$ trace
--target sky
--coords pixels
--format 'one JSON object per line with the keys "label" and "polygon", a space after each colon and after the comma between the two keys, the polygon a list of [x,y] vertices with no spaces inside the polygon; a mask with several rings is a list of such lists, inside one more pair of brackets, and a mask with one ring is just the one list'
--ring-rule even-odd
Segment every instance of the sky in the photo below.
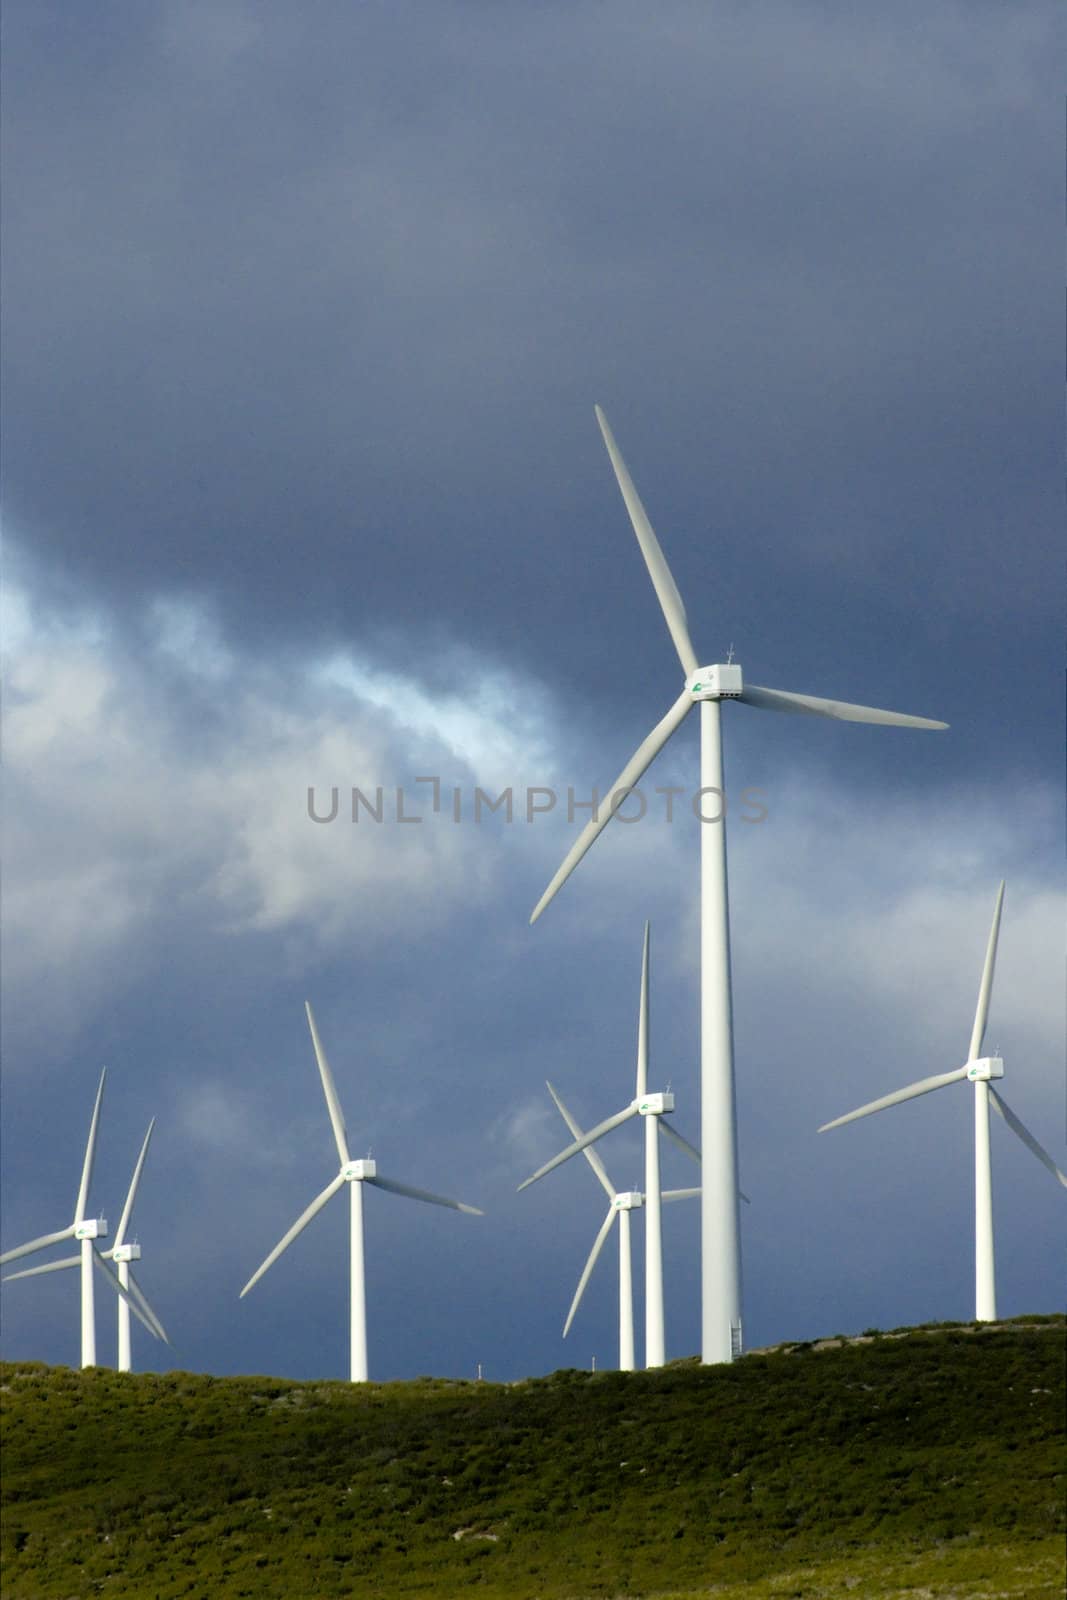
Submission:
{"label": "sky", "polygon": [[[383,1174],[484,1208],[473,1218],[374,1191],[365,1196],[371,1376],[435,1374],[505,1379],[617,1360],[617,1261],[605,1253],[565,1342],[562,1323],[603,1213],[602,1190],[581,1158],[519,1195],[516,1185],[568,1140],[543,1083],[552,1079],[584,1127],[632,1097],[642,928],[652,922],[651,1088],[672,1087],[679,1131],[698,1139],[697,823],[683,801],[670,824],[653,786],[697,787],[696,718],[649,771],[647,818],[608,831],[534,928],[527,918],[577,830],[565,802],[605,787],[680,691],[680,671],[593,419],[602,404],[672,566],[702,661],[734,654],[750,681],[945,719],[950,731],[926,734],[724,709],[746,1346],[973,1315],[973,1116],[963,1084],[823,1136],[817,1126],[870,1098],[964,1061],[998,881],[1008,882],[987,1044],[1005,1057],[1005,1098],[1062,1166],[1067,1152],[1062,983],[1062,773],[1058,12],[1048,3],[879,7],[821,3],[333,4],[8,0],[3,62],[4,545],[3,1249],[70,1221],[97,1078],[108,1067],[91,1209],[116,1222],[147,1120],[158,1118],[134,1217],[142,1286],[172,1337],[169,1351],[134,1325],[134,1367],[316,1378],[348,1374],[346,1206],[337,1198],[243,1301],[237,1292],[337,1166],[302,1003],[311,1000],[357,1155],[371,1152]],[[996,1118],[992,1129],[999,1311],[1060,1310],[1064,1193]],[[4,1287],[1,1351],[8,1359],[78,1360],[77,1280],[60,1273]],[[698,1206],[664,1213],[668,1357],[699,1348]],[[641,1130],[628,1126],[600,1146],[616,1187],[642,1187]],[[99,1356],[114,1361],[114,1300],[99,1284]],[[515,815],[473,815],[476,788],[515,795]],[[669,1148],[664,1183],[689,1185],[695,1169]],[[759,789],[766,819],[746,825],[743,789]],[[383,787],[382,821],[347,803]],[[525,820],[530,790],[561,799]]]}

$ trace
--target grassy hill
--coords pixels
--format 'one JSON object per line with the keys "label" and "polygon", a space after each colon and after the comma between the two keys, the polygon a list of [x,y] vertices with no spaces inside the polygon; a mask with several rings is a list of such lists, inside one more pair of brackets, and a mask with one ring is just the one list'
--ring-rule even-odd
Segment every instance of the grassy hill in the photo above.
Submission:
{"label": "grassy hill", "polygon": [[22,1363],[1,1366],[4,1600],[73,1600],[100,1594],[137,1600],[429,1596],[514,1600],[645,1596],[761,1600],[765,1597],[1004,1596],[1060,1600],[1064,1591],[1064,1319],[1047,1317],[984,1328],[948,1327],[753,1353],[728,1369],[678,1362],[654,1374],[564,1372],[512,1385],[429,1379],[385,1385],[75,1371]]}

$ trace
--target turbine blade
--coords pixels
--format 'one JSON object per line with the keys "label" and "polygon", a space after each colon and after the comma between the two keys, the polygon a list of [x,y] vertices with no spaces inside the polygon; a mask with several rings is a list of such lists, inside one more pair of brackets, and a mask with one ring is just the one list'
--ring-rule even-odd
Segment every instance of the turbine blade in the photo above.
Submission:
{"label": "turbine blade", "polygon": [[644,934],[639,1007],[636,1088],[636,1097],[640,1100],[647,1092],[648,1065],[650,924],[646,919]]}
{"label": "turbine blade", "polygon": [[[597,1151],[588,1146],[582,1151],[608,1196],[612,1201],[616,1192],[607,1174],[603,1163]],[[565,1105],[552,1084],[547,1081],[547,1086],[552,1097],[571,1133],[579,1140],[583,1137],[583,1131]]]}
{"label": "turbine blade", "polygon": [[481,1209],[439,1195],[432,1192],[410,1186],[376,1175],[363,1181],[381,1189],[406,1197],[473,1215],[485,1215]]}
{"label": "turbine blade", "polygon": [[[701,1156],[700,1151],[686,1140],[667,1122],[662,1118],[658,1118],[660,1132],[666,1137],[670,1139],[697,1163],[701,1164]],[[750,1204],[749,1197],[739,1188],[738,1192],[739,1198],[743,1203]],[[699,1190],[684,1190],[674,1192],[680,1197],[699,1192]]]}
{"label": "turbine blade", "polygon": [[679,725],[694,702],[687,688],[680,695],[667,713],[646,738],[624,767],[599,808],[597,817],[591,818],[577,838],[531,915],[531,924],[536,921],[613,816],[611,797],[618,791],[633,788]]}
{"label": "turbine blade", "polygon": [[102,1071],[94,1105],[75,1211],[74,1220],[76,1224],[84,1220],[94,1161],[100,1110],[106,1075],[106,1067]]}
{"label": "turbine blade", "polygon": [[850,703],[745,684],[739,698],[745,703],[754,707],[787,713],[814,715],[844,721],[934,730],[941,730],[949,727],[945,722]]}
{"label": "turbine blade", "polygon": [[1063,1186],[1067,1188],[1067,1177],[1059,1168],[1051,1157],[1029,1132],[996,1090],[990,1085],[990,1095],[995,1108],[1004,1121],[1037,1158]]}
{"label": "turbine blade", "polygon": [[74,1236],[76,1224],[73,1223],[64,1229],[35,1239],[5,1252],[0,1257],[0,1267],[14,1260],[68,1239]]}
{"label": "turbine blade", "polygon": [[982,976],[969,1048],[968,1060],[978,1059],[985,1032],[992,987],[1005,884],[1002,879],[998,890]]}
{"label": "turbine blade", "polygon": [[965,1066],[951,1072],[932,1076],[894,1092],[823,1125],[818,1129],[820,1133],[951,1084],[967,1078],[967,1067]]}
{"label": "turbine blade", "polygon": [[685,674],[690,676],[697,668],[699,663],[690,639],[685,608],[669,567],[603,412],[598,404],[595,412],[617,482],[628,512],[648,571]]}
{"label": "turbine blade", "polygon": [[563,1337],[566,1337],[596,1262],[618,1213],[612,1205],[608,1211],[606,1218],[597,1235],[579,1281],[563,1330]]}
{"label": "turbine blade", "polygon": [[129,1276],[129,1290],[153,1324],[157,1337],[170,1346],[170,1341],[162,1322],[152,1307],[130,1271]]}
{"label": "turbine blade", "polygon": [[155,1337],[159,1336],[151,1323],[122,1284],[114,1270],[94,1244],[93,1249],[93,1263],[110,1282],[112,1286],[129,1307],[131,1311]]}
{"label": "turbine blade", "polygon": [[637,1114],[637,1104],[633,1103],[604,1121],[592,1130],[584,1134],[517,1187],[519,1192],[531,1185],[549,1172],[593,1143],[605,1134]]}
{"label": "turbine blade", "polygon": [[310,1204],[270,1253],[240,1292],[239,1298],[243,1298],[290,1244],[314,1218],[323,1207],[345,1183],[344,1177],[339,1173],[331,1182]]}
{"label": "turbine blade", "polygon": [[662,1135],[673,1142],[696,1163],[701,1164],[701,1156],[700,1151],[676,1131],[672,1125],[663,1117],[657,1117],[659,1130]]}
{"label": "turbine blade", "polygon": [[80,1256],[64,1258],[35,1267],[21,1270],[4,1276],[2,1281],[7,1282],[22,1278],[45,1274],[58,1270],[71,1268],[80,1266]]}
{"label": "turbine blade", "polygon": [[661,1192],[661,1198],[664,1202],[681,1200],[695,1197],[701,1195],[701,1189],[697,1187],[695,1188],[686,1188],[675,1190],[666,1190]]}
{"label": "turbine blade", "polygon": [[309,1002],[304,1002],[314,1049],[340,1160],[343,1166],[350,1161],[346,1131],[333,1076],[320,1041],[314,1018]]}
{"label": "turbine blade", "polygon": [[150,1121],[133,1174],[120,1220],[112,1242],[111,1253],[125,1242],[125,1234],[130,1218],[155,1121],[154,1116]]}

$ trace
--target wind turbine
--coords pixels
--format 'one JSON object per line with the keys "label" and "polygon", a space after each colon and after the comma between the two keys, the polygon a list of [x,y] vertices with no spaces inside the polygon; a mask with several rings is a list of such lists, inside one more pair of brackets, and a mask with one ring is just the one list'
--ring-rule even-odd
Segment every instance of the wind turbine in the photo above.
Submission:
{"label": "wind turbine", "polygon": [[[118,1275],[108,1274],[117,1292],[118,1323],[117,1370],[128,1373],[131,1369],[130,1309],[153,1335],[169,1345],[170,1341],[160,1320],[150,1305],[130,1271],[130,1262],[141,1258],[141,1249],[138,1243],[126,1244],[125,1238],[155,1119],[150,1121],[135,1168],[113,1244],[108,1250],[96,1253],[96,1264],[102,1268],[107,1261],[113,1261],[118,1267]],[[7,1275],[3,1281],[11,1281],[76,1267],[81,1264],[81,1256],[72,1256]]]}
{"label": "wind turbine", "polygon": [[[646,1228],[650,1217],[648,1195],[635,1191],[617,1191],[608,1176],[600,1156],[591,1146],[591,1135],[585,1135],[551,1083],[547,1087],[566,1124],[578,1142],[570,1153],[581,1149],[609,1198],[608,1213],[595,1239],[570,1307],[563,1331],[566,1337],[599,1255],[616,1220],[619,1225],[619,1366],[622,1371],[635,1371],[633,1298],[630,1213],[645,1206],[646,1212]],[[661,1192],[657,1199],[667,1202],[695,1197],[700,1193],[699,1187]],[[647,1308],[656,1291],[646,1278],[646,1366],[663,1365],[663,1356],[655,1362],[649,1357]],[[658,1293],[659,1331],[663,1329],[662,1280],[660,1276]]]}
{"label": "wind turbine", "polygon": [[1002,881],[998,889],[966,1064],[952,1071],[933,1075],[883,1097],[826,1124],[817,1131],[823,1132],[960,1081],[973,1082],[975,1093],[975,1243],[976,1321],[994,1321],[996,1314],[989,1107],[991,1103],[1002,1119],[1058,1181],[1067,1188],[1067,1178],[993,1087],[993,1081],[1004,1077],[1004,1062],[999,1056],[980,1057],[990,1001],[1005,885]]}
{"label": "wind turbine", "polygon": [[106,1068],[102,1070],[93,1110],[73,1219],[70,1225],[61,1230],[35,1239],[0,1255],[0,1266],[73,1237],[80,1241],[81,1293],[81,1367],[96,1365],[95,1311],[93,1269],[94,1262],[123,1297],[126,1292],[94,1241],[107,1236],[108,1226],[104,1218],[87,1219],[85,1215],[93,1167],[101,1104],[106,1076]]}
{"label": "wind turbine", "polygon": [[304,1002],[308,1023],[340,1162],[340,1171],[307,1208],[269,1254],[241,1291],[239,1298],[243,1298],[292,1242],[336,1193],[347,1183],[350,1191],[350,1274],[351,1296],[350,1357],[351,1382],[367,1381],[366,1305],[362,1187],[365,1183],[396,1194],[470,1214],[483,1215],[480,1209],[416,1188],[401,1184],[378,1174],[376,1162],[371,1159],[353,1160],[350,1155],[344,1121],[332,1073],[320,1041],[310,1003]]}
{"label": "wind turbine", "polygon": [[[645,1188],[643,1197],[616,1196],[613,1203],[623,1219],[620,1228],[620,1252],[625,1248],[627,1263],[625,1275],[629,1274],[629,1210],[643,1203],[646,1214],[645,1225],[646,1260],[645,1275],[645,1341],[646,1368],[662,1366],[665,1360],[665,1333],[662,1258],[661,1187],[657,1128],[699,1163],[701,1154],[661,1118],[674,1110],[674,1095],[669,1091],[648,1093],[649,979],[650,925],[645,921],[639,1008],[635,1098],[622,1110],[584,1134],[577,1127],[549,1083],[548,1088],[576,1140],[519,1186],[520,1192],[583,1149],[592,1164],[595,1156],[588,1146],[635,1115],[643,1117],[645,1128]],[[632,1317],[629,1344],[631,1368],[619,1357],[624,1370],[632,1369]],[[687,1197],[699,1190],[672,1192],[671,1198]],[[602,1169],[593,1163],[600,1181],[606,1182]],[[620,1259],[620,1282],[625,1273]],[[590,1260],[590,1271],[599,1246]]]}
{"label": "wind turbine", "polygon": [[609,805],[592,814],[532,913],[535,922],[691,709],[701,704],[700,805],[707,794],[716,798],[719,816],[703,816],[701,849],[701,1146],[703,1153],[701,1216],[701,1278],[702,1360],[706,1363],[729,1362],[740,1353],[742,1340],[740,1253],[725,824],[720,702],[729,699],[757,708],[850,721],[929,729],[945,728],[942,722],[744,683],[740,665],[732,661],[702,667],[689,636],[685,608],[664,556],[602,411],[596,406],[596,414],[611,463],[686,679],[680,695],[640,745],[613,783]]}

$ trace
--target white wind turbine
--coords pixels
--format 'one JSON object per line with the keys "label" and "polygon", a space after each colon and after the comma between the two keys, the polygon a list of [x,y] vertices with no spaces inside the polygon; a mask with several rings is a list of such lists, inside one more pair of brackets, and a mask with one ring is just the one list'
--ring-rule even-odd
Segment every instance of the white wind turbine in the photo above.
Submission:
{"label": "white wind turbine", "polygon": [[[152,1335],[169,1345],[170,1341],[161,1322],[131,1273],[130,1262],[141,1258],[141,1249],[138,1243],[126,1243],[126,1234],[155,1120],[150,1121],[135,1168],[113,1243],[108,1250],[96,1253],[96,1264],[101,1267],[109,1260],[118,1266],[117,1276],[109,1275],[117,1293],[118,1323],[117,1352],[117,1370],[128,1373],[131,1369],[131,1309]],[[77,1267],[81,1264],[81,1256],[60,1259],[8,1275],[4,1281],[26,1278]]]}
{"label": "white wind turbine", "polygon": [[[609,1198],[608,1212],[596,1237],[573,1298],[563,1330],[563,1338],[567,1335],[599,1255],[616,1220],[619,1225],[619,1365],[622,1371],[635,1371],[633,1292],[630,1217],[631,1211],[646,1207],[646,1228],[650,1217],[648,1195],[635,1191],[617,1191],[608,1176],[600,1156],[591,1146],[591,1135],[585,1135],[551,1083],[547,1087],[565,1122],[577,1141],[570,1154],[581,1149]],[[694,1197],[700,1194],[699,1188],[662,1191],[657,1200],[668,1202]],[[655,1293],[646,1279],[646,1366],[663,1365],[662,1353],[656,1363],[648,1358],[648,1306]],[[659,1329],[662,1336],[662,1276],[659,1285]]]}
{"label": "white wind turbine", "polygon": [[103,1257],[95,1242],[98,1238],[106,1237],[109,1228],[104,1218],[87,1219],[85,1215],[93,1167],[101,1104],[106,1076],[106,1068],[102,1071],[95,1100],[75,1208],[73,1222],[63,1229],[35,1239],[0,1255],[0,1266],[70,1238],[80,1240],[81,1294],[81,1367],[96,1365],[95,1311],[93,1269],[94,1263],[109,1279],[120,1295],[125,1297],[127,1292]]}
{"label": "white wind turbine", "polygon": [[595,410],[613,469],[686,679],[676,701],[627,762],[610,790],[610,802],[582,830],[532,913],[535,922],[695,703],[701,709],[700,804],[707,793],[720,802],[720,817],[707,819],[701,842],[701,1132],[703,1167],[701,1211],[701,1276],[702,1360],[707,1363],[731,1361],[741,1350],[741,1285],[726,852],[720,700],[734,700],[757,708],[843,720],[926,729],[945,728],[943,722],[743,683],[741,666],[733,661],[702,667],[690,639],[685,609],[671,573],[601,409]]}
{"label": "white wind turbine", "polygon": [[1005,885],[1002,880],[998,891],[966,1063],[957,1069],[925,1078],[821,1126],[819,1132],[837,1127],[902,1102],[960,1081],[973,1082],[975,1093],[975,1243],[976,1321],[994,1321],[996,1314],[989,1108],[991,1103],[1003,1120],[1059,1182],[1067,1188],[1067,1178],[992,1086],[992,1081],[1004,1077],[1004,1062],[999,1056],[980,1057],[990,1001]]}
{"label": "white wind turbine", "polygon": [[[584,1135],[564,1108],[551,1084],[549,1090],[576,1140],[519,1186],[520,1192],[583,1149],[602,1182],[606,1180],[589,1147],[600,1138],[635,1115],[645,1118],[645,1195],[616,1196],[613,1204],[622,1217],[620,1228],[620,1253],[625,1249],[627,1265],[624,1272],[620,1256],[620,1280],[629,1274],[629,1209],[642,1204],[646,1212],[645,1225],[646,1256],[645,1277],[645,1351],[647,1368],[662,1366],[665,1360],[665,1330],[662,1261],[662,1199],[657,1128],[699,1163],[701,1154],[661,1118],[674,1110],[674,1095],[669,1091],[648,1093],[649,981],[650,925],[646,920],[642,956],[635,1097],[626,1107]],[[670,1198],[684,1198],[700,1190],[670,1192]],[[630,1366],[620,1357],[624,1370],[632,1369],[632,1319],[631,1315]],[[589,1271],[603,1241],[599,1241],[590,1260]],[[603,1234],[610,1227],[610,1215]]]}
{"label": "white wind turbine", "polygon": [[401,1184],[378,1174],[376,1163],[372,1159],[353,1160],[350,1155],[344,1122],[333,1077],[319,1038],[310,1003],[304,1002],[308,1023],[340,1162],[339,1172],[301,1215],[266,1258],[241,1291],[239,1298],[243,1298],[260,1278],[335,1194],[347,1183],[350,1194],[350,1269],[351,1303],[350,1358],[351,1382],[366,1381],[368,1377],[362,1186],[366,1183],[389,1192],[474,1215],[483,1215],[480,1209],[416,1188]]}

